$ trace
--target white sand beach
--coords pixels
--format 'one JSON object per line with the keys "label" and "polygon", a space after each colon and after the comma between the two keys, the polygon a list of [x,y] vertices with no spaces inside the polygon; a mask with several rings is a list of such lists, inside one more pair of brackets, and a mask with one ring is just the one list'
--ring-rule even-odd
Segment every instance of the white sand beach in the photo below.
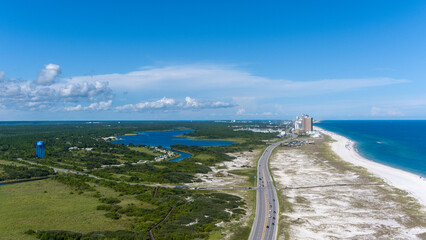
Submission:
{"label": "white sand beach", "polygon": [[[328,146],[328,140],[321,138],[315,140],[315,144],[304,145],[295,147],[278,147],[270,160],[270,168],[276,184],[282,208],[280,212],[280,234],[279,239],[325,239],[426,239],[426,220],[424,210],[416,199],[388,183],[381,180],[378,174],[372,171],[377,168],[395,178],[395,170],[381,165],[372,169],[370,165],[358,163],[362,158],[356,154],[347,139],[339,138],[333,143],[333,148],[339,155],[330,152]],[[405,179],[403,183],[407,185],[418,184]],[[372,166],[376,163],[362,159]],[[405,172],[401,171],[403,176],[407,176]]]}
{"label": "white sand beach", "polygon": [[393,186],[408,192],[411,196],[415,198],[424,206],[426,206],[426,179],[415,174],[381,164],[367,159],[359,155],[357,151],[354,148],[354,142],[345,137],[315,126],[315,130],[317,130],[324,134],[328,135],[336,141],[331,144],[332,150],[342,159],[355,165],[363,167],[373,174],[383,179],[387,183]]}

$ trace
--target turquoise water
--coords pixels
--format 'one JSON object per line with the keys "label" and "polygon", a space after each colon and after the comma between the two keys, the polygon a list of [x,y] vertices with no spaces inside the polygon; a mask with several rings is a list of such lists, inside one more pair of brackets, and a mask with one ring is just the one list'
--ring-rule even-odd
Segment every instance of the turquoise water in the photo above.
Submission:
{"label": "turquoise water", "polygon": [[356,150],[364,157],[371,160],[393,167],[414,173],[421,176],[426,177],[426,121],[404,120],[385,120],[381,121],[322,121],[314,125],[329,131],[331,131],[346,137],[354,141]]}
{"label": "turquoise water", "polygon": [[[193,132],[192,130],[171,130],[169,131],[157,131],[141,132],[136,135],[122,136],[118,137],[124,140],[113,141],[112,143],[119,144],[123,144],[127,145],[131,143],[135,145],[139,145],[160,146],[169,149],[171,145],[177,145],[200,146],[218,146],[234,144],[234,142],[227,141],[205,140],[192,140],[185,137],[178,137],[183,134]],[[181,154],[181,156],[169,161],[179,161],[192,156],[191,154],[183,152],[173,150],[173,151]]]}

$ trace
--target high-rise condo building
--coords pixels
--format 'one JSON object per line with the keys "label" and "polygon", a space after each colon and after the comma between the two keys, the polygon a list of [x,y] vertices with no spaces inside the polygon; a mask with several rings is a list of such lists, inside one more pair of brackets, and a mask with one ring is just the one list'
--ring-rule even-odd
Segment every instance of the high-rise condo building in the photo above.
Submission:
{"label": "high-rise condo building", "polygon": [[303,114],[302,116],[298,117],[296,117],[295,126],[295,131],[297,134],[309,132],[309,131],[313,131],[313,118],[311,117],[308,116],[310,115]]}

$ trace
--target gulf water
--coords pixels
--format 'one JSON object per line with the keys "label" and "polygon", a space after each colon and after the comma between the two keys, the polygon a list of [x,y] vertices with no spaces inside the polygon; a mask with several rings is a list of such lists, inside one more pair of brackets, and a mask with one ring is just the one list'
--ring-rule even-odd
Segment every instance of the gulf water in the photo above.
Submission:
{"label": "gulf water", "polygon": [[[160,146],[169,149],[171,145],[177,145],[200,146],[218,146],[234,144],[234,143],[229,141],[207,140],[192,140],[180,135],[187,133],[193,132],[193,130],[171,130],[169,131],[158,131],[140,132],[136,135],[120,136],[119,138],[124,140],[113,141],[112,143],[129,145],[127,144],[131,143],[135,145],[139,145]],[[181,154],[181,156],[170,161],[179,161],[183,159],[191,157],[192,155],[188,153],[177,151],[173,151]]]}
{"label": "gulf water", "polygon": [[407,171],[421,176],[426,178],[426,121],[408,120],[391,120],[369,121],[365,120],[337,121],[330,121],[317,122],[315,125],[324,129],[346,137],[355,142],[355,147],[360,155],[370,160]]}

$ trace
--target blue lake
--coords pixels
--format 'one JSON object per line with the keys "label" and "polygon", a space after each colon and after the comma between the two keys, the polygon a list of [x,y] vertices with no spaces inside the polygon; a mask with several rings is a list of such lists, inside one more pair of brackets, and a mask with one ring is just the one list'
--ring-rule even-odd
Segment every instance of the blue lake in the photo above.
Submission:
{"label": "blue lake", "polygon": [[[112,141],[112,143],[119,144],[123,144],[127,145],[131,143],[135,145],[139,145],[160,146],[169,149],[171,145],[177,145],[200,146],[217,146],[230,145],[235,143],[228,141],[206,140],[195,140],[189,139],[180,135],[187,133],[194,132],[193,130],[171,130],[169,131],[157,131],[141,132],[136,135],[122,136],[118,137],[124,140]],[[181,156],[169,161],[179,161],[192,156],[191,154],[183,152],[172,150],[176,152],[182,155]]]}

